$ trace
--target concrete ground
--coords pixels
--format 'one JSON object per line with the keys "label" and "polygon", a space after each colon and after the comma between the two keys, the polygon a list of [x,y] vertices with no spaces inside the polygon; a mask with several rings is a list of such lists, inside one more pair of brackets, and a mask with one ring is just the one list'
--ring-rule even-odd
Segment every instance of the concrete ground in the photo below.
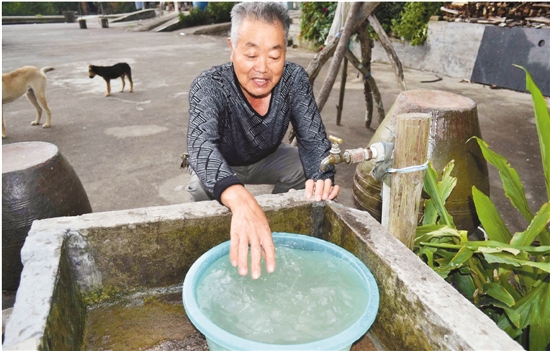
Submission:
{"label": "concrete ground", "polygon": [[[33,106],[24,98],[2,107],[8,135],[3,144],[31,141],[43,141],[55,144],[73,167],[83,183],[94,212],[137,208],[186,202],[190,199],[185,189],[189,176],[187,172],[180,169],[180,156],[185,149],[188,114],[188,90],[193,79],[203,70],[228,61],[230,53],[225,36],[192,35],[192,29],[163,33],[138,30],[148,25],[148,20],[110,24],[110,28],[102,28],[96,20],[88,18],[87,29],[80,29],[77,23],[2,26],[2,71],[6,73],[24,65],[50,66],[56,69],[48,73],[47,98],[52,114],[52,126],[48,129],[29,125],[36,115]],[[489,143],[492,149],[504,155],[518,172],[524,184],[531,210],[536,211],[547,201],[531,95],[502,89],[495,89],[440,75],[441,81],[423,84],[436,78],[434,74],[405,68],[405,79],[409,89],[428,89],[449,91],[469,97],[478,102],[478,113],[483,139]],[[362,84],[355,69],[349,67],[341,126],[336,125],[336,108],[340,85],[336,84],[322,113],[327,132],[344,139],[342,149],[366,146],[378,125],[378,115],[374,113],[372,129],[364,129],[365,107]],[[119,92],[121,80],[111,81],[113,95],[105,98],[106,84],[100,77],[89,79],[87,73],[88,64],[110,65],[123,61],[131,64],[135,93]],[[498,173],[490,166],[491,196],[512,231],[525,229],[526,223],[509,204],[503,193]],[[374,63],[371,72],[378,85],[386,112],[390,109],[399,91],[391,65]],[[336,181],[342,188],[338,201],[353,208],[352,188],[355,165],[337,165]],[[303,48],[289,48],[287,58],[306,67],[316,53]],[[328,67],[327,63],[314,84],[316,93],[320,91]],[[269,188],[261,187],[253,190],[259,194]]]}

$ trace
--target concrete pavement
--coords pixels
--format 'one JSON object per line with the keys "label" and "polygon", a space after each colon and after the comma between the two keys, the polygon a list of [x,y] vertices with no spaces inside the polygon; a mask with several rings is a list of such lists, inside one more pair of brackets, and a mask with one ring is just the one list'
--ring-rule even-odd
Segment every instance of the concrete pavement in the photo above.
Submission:
{"label": "concrete pavement", "polygon": [[[189,174],[179,168],[181,154],[185,149],[188,114],[188,90],[193,79],[203,70],[228,61],[230,53],[224,36],[193,35],[191,29],[164,33],[135,30],[146,25],[148,20],[110,24],[110,28],[101,28],[98,21],[88,20],[88,29],[80,29],[77,23],[2,26],[2,70],[6,73],[24,65],[51,66],[56,69],[48,74],[47,98],[52,114],[52,127],[48,129],[30,125],[36,111],[24,97],[3,107],[8,137],[2,144],[29,141],[43,141],[55,144],[73,167],[83,183],[94,212],[137,208],[187,202],[189,198],[185,188]],[[405,68],[405,78],[409,89],[428,89],[449,91],[472,98],[477,102],[482,136],[494,150],[504,155],[516,169],[524,183],[529,203],[534,212],[547,200],[531,98],[529,94],[500,89],[496,90],[445,76],[439,82],[421,83],[435,79],[435,74]],[[339,88],[338,82],[321,113],[328,133],[344,139],[343,149],[366,146],[375,131],[364,128],[365,107],[362,82],[357,77],[357,72],[350,65],[341,127],[335,124]],[[87,68],[88,64],[107,65],[125,61],[131,65],[134,82],[134,93],[119,93],[121,80],[112,81],[112,97],[105,97],[106,85],[100,77],[88,79]],[[501,182],[495,170],[490,166],[491,196],[512,230],[524,230],[526,223],[509,204],[502,191]],[[389,110],[399,92],[391,65],[374,63],[371,71],[381,92],[385,111]],[[338,165],[336,181],[343,187],[338,201],[353,208],[352,185],[355,166]],[[306,67],[316,53],[302,48],[289,48],[287,59]],[[328,67],[327,63],[316,80],[315,91],[319,92]],[[375,111],[372,129],[378,127],[378,117]],[[257,194],[266,191],[266,187],[253,188]]]}

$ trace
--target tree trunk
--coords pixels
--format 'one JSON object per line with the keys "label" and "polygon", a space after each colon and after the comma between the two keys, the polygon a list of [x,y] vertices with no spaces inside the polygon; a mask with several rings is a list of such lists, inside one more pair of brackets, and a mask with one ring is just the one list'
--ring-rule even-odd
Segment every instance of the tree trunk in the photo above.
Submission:
{"label": "tree trunk", "polygon": [[389,38],[380,24],[376,16],[371,14],[368,18],[369,23],[377,34],[379,38],[381,44],[385,50],[391,63],[396,75],[397,84],[401,91],[407,90],[402,67],[401,63],[397,55]]}
{"label": "tree trunk", "polygon": [[339,127],[341,124],[341,119],[343,108],[345,92],[345,89],[347,77],[347,73],[348,59],[344,56],[344,61],[341,79],[340,93],[339,98],[339,102],[337,106],[337,116],[336,123]]}
{"label": "tree trunk", "polygon": [[[376,107],[378,111],[379,117],[379,122],[381,123],[386,115],[384,110],[380,92],[375,81],[370,74],[371,72],[366,70],[362,63],[354,56],[354,55],[349,48],[346,53],[346,57],[352,64],[355,68],[359,70],[362,75],[363,75],[364,79],[368,81],[369,87],[376,103]],[[370,127],[366,126],[368,128]]]}
{"label": "tree trunk", "polygon": [[365,126],[368,130],[369,129],[371,124],[374,106],[373,103],[373,96],[369,81],[365,78],[363,78],[364,88],[364,93],[366,105],[365,120]]}
{"label": "tree trunk", "polygon": [[[326,62],[334,53],[340,41],[340,37],[334,36],[331,42],[326,45],[324,49],[315,56],[306,69],[311,84],[313,85],[315,80],[319,73],[322,67]],[[354,19],[353,28],[351,29],[351,33],[358,30],[365,22],[381,2],[366,2],[364,3],[354,3],[357,4],[361,4]],[[322,89],[325,88],[326,92],[322,93],[326,95],[322,104],[324,106],[334,82],[335,77],[330,85],[330,89],[325,87],[325,83]],[[289,137],[290,144],[296,146],[297,142],[294,130],[291,130]],[[318,108],[320,113],[323,107],[319,107],[320,100],[317,99]],[[349,15],[346,21],[346,26],[350,17]],[[348,36],[345,47],[347,47]],[[336,67],[336,74],[338,70]]]}
{"label": "tree trunk", "polygon": [[[309,64],[306,70],[310,78],[310,81],[312,85],[320,71],[322,67],[330,57],[332,57],[338,44],[340,39],[339,36],[334,36],[321,52],[319,52]],[[366,2],[368,3],[363,3],[363,5],[360,9],[356,19],[356,24],[352,31],[357,31],[364,23],[376,8],[379,4],[379,2]]]}
{"label": "tree trunk", "polygon": [[352,4],[346,20],[340,41],[339,41],[331,61],[325,81],[317,99],[318,110],[321,112],[329,96],[338,73],[341,62],[345,54],[352,33],[355,26],[355,22],[360,9],[362,5],[359,1]]}
{"label": "tree trunk", "polygon": [[315,80],[317,77],[321,69],[328,60],[334,54],[337,45],[339,41],[339,37],[333,37],[333,40],[326,45],[323,50],[316,54],[313,60],[311,61],[306,69],[306,71],[309,77],[310,82],[313,86]]}
{"label": "tree trunk", "polygon": [[368,75],[363,75],[364,88],[364,92],[366,104],[365,121],[365,125],[367,129],[370,128],[373,112],[373,101],[372,90],[368,78],[371,77],[372,41],[370,40],[370,36],[365,26],[362,30],[359,30],[358,35],[358,39],[360,43],[361,53],[361,63]]}

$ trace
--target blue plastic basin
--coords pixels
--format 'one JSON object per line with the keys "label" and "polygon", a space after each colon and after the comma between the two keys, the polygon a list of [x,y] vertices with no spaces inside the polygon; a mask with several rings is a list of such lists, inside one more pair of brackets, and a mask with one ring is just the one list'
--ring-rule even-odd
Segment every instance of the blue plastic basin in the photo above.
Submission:
{"label": "blue plastic basin", "polygon": [[191,267],[184,280],[182,293],[184,307],[189,319],[200,332],[204,334],[211,351],[222,350],[294,350],[349,350],[352,344],[367,332],[375,320],[378,311],[379,301],[379,291],[375,279],[367,267],[356,257],[342,248],[329,242],[305,235],[284,233],[272,233],[275,246],[285,246],[303,250],[318,251],[324,251],[348,263],[364,280],[366,288],[365,294],[369,294],[368,303],[363,313],[358,320],[345,330],[335,335],[307,343],[287,345],[264,343],[246,339],[228,332],[214,324],[200,309],[196,300],[196,288],[202,276],[209,267],[220,258],[229,253],[229,240],[211,249],[200,257]]}

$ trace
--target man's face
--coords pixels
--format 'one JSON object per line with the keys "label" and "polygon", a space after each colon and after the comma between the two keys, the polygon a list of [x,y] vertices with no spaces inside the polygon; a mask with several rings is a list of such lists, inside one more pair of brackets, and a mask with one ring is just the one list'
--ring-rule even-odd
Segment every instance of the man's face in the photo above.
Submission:
{"label": "man's face", "polygon": [[281,78],[283,72],[286,55],[286,46],[283,26],[279,23],[275,24],[270,24],[255,20],[244,20],[241,26],[239,38],[236,43],[232,43],[229,38],[229,44],[232,49],[231,58],[238,80],[246,97],[250,100],[250,98],[261,98],[269,96],[272,90]]}

